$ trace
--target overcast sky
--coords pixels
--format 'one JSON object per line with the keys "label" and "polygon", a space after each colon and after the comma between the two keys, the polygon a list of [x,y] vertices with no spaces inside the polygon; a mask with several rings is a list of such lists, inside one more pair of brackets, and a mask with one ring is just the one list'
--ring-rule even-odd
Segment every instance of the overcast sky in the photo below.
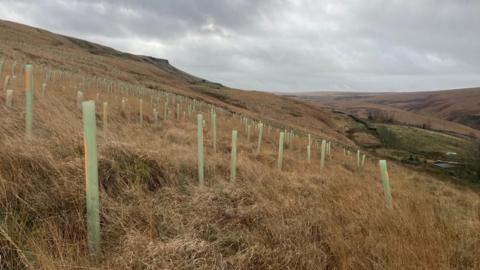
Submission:
{"label": "overcast sky", "polygon": [[0,0],[0,18],[27,24],[106,45],[124,51],[167,59],[175,66],[195,75],[233,87],[270,91],[365,90],[371,91],[428,90],[480,86],[480,0],[293,0],[193,0],[149,1],[122,0],[108,1]]}

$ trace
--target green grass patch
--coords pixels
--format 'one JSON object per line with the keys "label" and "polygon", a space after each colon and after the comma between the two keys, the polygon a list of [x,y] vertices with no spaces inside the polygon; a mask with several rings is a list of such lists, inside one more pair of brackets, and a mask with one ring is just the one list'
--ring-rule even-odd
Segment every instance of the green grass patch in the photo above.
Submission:
{"label": "green grass patch", "polygon": [[437,158],[442,156],[449,152],[455,152],[459,156],[465,155],[470,147],[472,147],[472,142],[466,139],[439,132],[408,126],[388,124],[376,124],[377,131],[381,141],[386,146],[392,148],[399,149],[413,153],[425,155],[427,157]]}

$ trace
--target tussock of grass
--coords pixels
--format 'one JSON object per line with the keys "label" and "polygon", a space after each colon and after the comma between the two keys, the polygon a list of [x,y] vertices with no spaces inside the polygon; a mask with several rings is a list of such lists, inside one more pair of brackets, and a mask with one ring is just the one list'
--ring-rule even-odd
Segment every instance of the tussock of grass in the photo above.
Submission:
{"label": "tussock of grass", "polygon": [[99,159],[99,173],[102,180],[101,184],[106,191],[115,194],[121,193],[126,186],[133,184],[141,185],[145,189],[149,191],[155,191],[168,184],[162,169],[156,161],[147,157],[143,157],[124,149],[111,147],[105,150],[106,159]]}

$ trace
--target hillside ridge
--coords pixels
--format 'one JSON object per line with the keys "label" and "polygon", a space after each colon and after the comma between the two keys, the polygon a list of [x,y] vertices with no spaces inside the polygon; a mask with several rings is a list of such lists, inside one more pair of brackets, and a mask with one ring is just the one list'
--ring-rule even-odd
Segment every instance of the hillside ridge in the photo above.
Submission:
{"label": "hillside ridge", "polygon": [[0,22],[0,77],[5,83],[0,97],[0,269],[146,269],[419,269],[480,269],[480,218],[479,187],[473,184],[467,185],[440,174],[432,174],[391,159],[380,164],[377,157],[358,147],[346,134],[354,124],[350,118],[305,102],[267,93],[239,90],[201,80],[192,82],[168,68],[163,60],[138,61],[137,57],[123,57],[108,53],[93,54],[62,37],[18,24]]}
{"label": "hillside ridge", "polygon": [[437,130],[443,130],[473,137],[480,137],[480,88],[465,88],[463,89],[458,89],[434,91],[414,92],[398,92],[386,93],[364,92],[330,92],[292,93],[287,94],[291,97],[328,107],[338,109],[362,118],[367,118],[369,114],[381,112],[385,114],[389,114],[399,122],[420,126],[431,126]]}
{"label": "hillside ridge", "polygon": [[[151,89],[167,91],[203,100],[221,107],[230,111],[245,114],[253,118],[269,121],[285,128],[293,128],[321,136],[325,136],[331,139],[336,138],[342,143],[354,145],[342,132],[344,121],[326,110],[312,106],[306,106],[302,103],[288,98],[263,92],[247,91],[226,87],[220,84],[196,77],[167,64],[165,60],[156,60],[148,56],[141,56],[120,52],[111,48],[74,38],[68,38],[43,30],[12,22],[2,21],[0,25],[0,36],[5,42],[0,45],[0,50],[6,55],[17,55],[23,57],[23,62],[30,60],[46,63],[53,68],[78,72],[80,71],[94,76],[115,77],[130,83],[140,83]],[[39,51],[25,45],[34,40]],[[98,50],[101,54],[92,54],[89,50]],[[336,119],[339,124],[333,124],[336,123],[330,119]],[[39,50],[45,47],[45,51]],[[76,44],[81,43],[83,47]]]}

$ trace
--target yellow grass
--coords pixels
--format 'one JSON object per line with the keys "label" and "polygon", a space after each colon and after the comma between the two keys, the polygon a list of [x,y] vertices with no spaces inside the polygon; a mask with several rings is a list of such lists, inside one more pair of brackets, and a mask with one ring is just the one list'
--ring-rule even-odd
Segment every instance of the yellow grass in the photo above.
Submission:
{"label": "yellow grass", "polygon": [[[83,150],[81,115],[76,106],[76,89],[82,80],[70,75],[50,81],[45,99],[38,94],[44,75],[34,64],[35,84],[33,140],[24,138],[23,99],[22,82],[15,89],[14,108],[5,108],[3,91],[0,100],[0,199],[1,219],[0,242],[1,268],[8,269],[425,269],[480,269],[480,204],[478,190],[470,190],[403,167],[399,164],[388,163],[394,206],[391,211],[385,208],[377,161],[369,157],[364,168],[357,171],[354,156],[343,156],[343,149],[334,145],[331,159],[327,158],[324,170],[320,172],[318,149],[314,147],[311,165],[306,162],[306,137],[301,137],[285,150],[284,171],[276,170],[278,132],[263,133],[265,139],[260,155],[255,155],[256,135],[249,143],[238,118],[217,112],[218,151],[213,153],[208,118],[205,133],[205,187],[198,187],[196,161],[196,130],[194,119],[175,121],[173,117],[157,126],[152,125],[152,105],[147,97],[144,104],[145,123],[142,127],[137,122],[138,98],[128,95],[127,115],[121,115],[121,95],[108,93],[104,85],[89,87],[86,91],[87,98],[96,99],[97,90],[98,146],[101,203],[102,255],[98,263],[89,263],[86,244]],[[235,185],[228,184],[231,134],[232,129],[239,130],[237,179]],[[101,128],[102,105],[105,100],[109,105],[109,129],[105,133]],[[333,130],[311,133],[340,140],[346,140]],[[257,95],[239,92],[232,93],[248,102]],[[307,122],[296,124],[301,128],[309,127]],[[260,107],[267,98],[255,100]],[[316,122],[313,131],[321,129]],[[291,124],[286,116],[284,124]],[[175,105],[170,103],[173,114]],[[282,99],[274,99],[281,105]]]}

